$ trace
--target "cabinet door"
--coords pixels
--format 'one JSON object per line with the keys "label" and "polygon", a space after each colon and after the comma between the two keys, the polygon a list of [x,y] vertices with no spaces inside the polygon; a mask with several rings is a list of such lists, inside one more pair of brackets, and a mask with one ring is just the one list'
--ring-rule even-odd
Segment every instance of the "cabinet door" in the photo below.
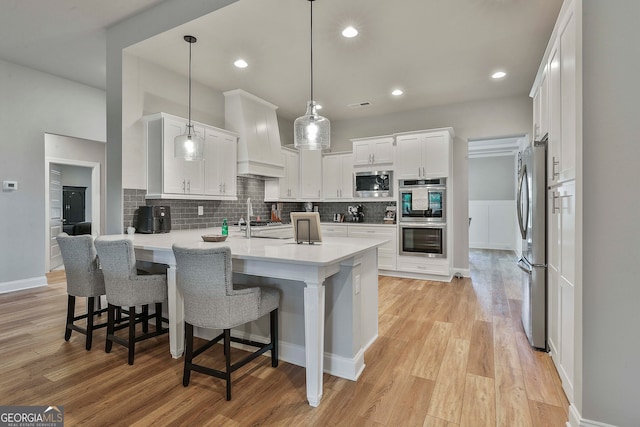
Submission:
{"label": "cabinet door", "polygon": [[285,187],[287,190],[287,198],[294,200],[298,198],[299,192],[299,171],[300,167],[299,160],[299,154],[292,152],[285,152]]}
{"label": "cabinet door", "polygon": [[560,55],[561,113],[561,136],[559,177],[561,181],[567,180],[575,178],[576,136],[576,37],[575,20],[572,15],[560,37]]}
{"label": "cabinet door", "polygon": [[215,130],[217,129],[205,128],[204,175],[204,194],[226,197],[236,197],[237,158],[237,138]]}
{"label": "cabinet door", "polygon": [[300,198],[307,200],[320,200],[322,193],[321,194],[322,182],[322,163],[321,150],[303,150],[299,152],[300,160]]}
{"label": "cabinet door", "polygon": [[222,139],[220,134],[211,129],[206,129],[205,132],[204,168],[204,193],[208,195],[223,195],[222,182],[220,178],[219,167],[221,152]]}
{"label": "cabinet door", "polygon": [[396,166],[397,174],[396,179],[416,179],[422,177],[423,163],[423,144],[421,135],[399,135],[397,138],[397,159]]}
{"label": "cabinet door", "polygon": [[366,166],[372,164],[372,155],[371,144],[367,141],[354,141],[353,144],[353,166]]}
{"label": "cabinet door", "polygon": [[227,197],[235,197],[237,194],[237,138],[229,135],[223,134],[220,141],[220,147],[218,159],[219,179],[222,184],[222,194]]}
{"label": "cabinet door", "polygon": [[377,165],[392,164],[394,163],[393,138],[389,137],[390,138],[384,138],[376,139],[371,141],[372,163]]}
{"label": "cabinet door", "polygon": [[560,298],[559,276],[560,262],[560,203],[559,192],[555,189],[551,189],[548,193],[548,216],[549,220],[547,225],[548,229],[548,268],[547,272],[548,284],[548,294],[547,298],[548,312],[548,342],[551,356],[554,360],[556,364],[559,364],[560,332],[560,308],[559,304]]}
{"label": "cabinet door", "polygon": [[323,158],[323,198],[326,200],[333,200],[341,198],[340,192],[342,183],[342,158],[338,156],[327,156]]}
{"label": "cabinet door", "polygon": [[342,157],[342,174],[340,188],[340,195],[342,199],[349,199],[353,198],[353,171],[352,157],[350,155],[346,155]]}
{"label": "cabinet door", "polygon": [[572,399],[575,365],[574,361],[575,355],[575,332],[574,328],[575,322],[575,241],[576,234],[575,225],[576,218],[575,211],[575,180],[562,185],[559,189],[561,211],[560,216],[560,258],[559,281],[560,337],[561,346],[559,351],[560,367],[560,375],[569,399]]}
{"label": "cabinet door", "polygon": [[559,182],[560,155],[561,135],[561,115],[560,58],[559,45],[555,44],[550,54],[548,79],[549,113],[548,157],[547,172],[547,180],[550,185]]}
{"label": "cabinet door", "polygon": [[422,177],[431,179],[432,178],[448,177],[449,173],[449,155],[450,147],[449,138],[443,134],[438,135],[425,135],[424,146],[424,167]]}
{"label": "cabinet door", "polygon": [[184,175],[184,167],[185,161],[174,157],[174,139],[178,136],[184,133],[186,122],[169,118],[163,118],[163,163],[162,167],[163,173],[163,193],[178,194],[185,194],[187,185]]}

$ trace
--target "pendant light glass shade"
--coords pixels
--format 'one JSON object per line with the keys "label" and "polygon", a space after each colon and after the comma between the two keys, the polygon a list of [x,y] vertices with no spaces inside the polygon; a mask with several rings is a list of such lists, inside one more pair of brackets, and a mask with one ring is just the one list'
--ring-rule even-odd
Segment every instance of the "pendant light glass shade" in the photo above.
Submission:
{"label": "pendant light glass shade", "polygon": [[204,140],[196,134],[195,130],[191,122],[191,45],[197,41],[196,37],[185,34],[184,39],[189,45],[189,72],[188,85],[189,89],[188,94],[188,123],[185,132],[174,139],[174,157],[190,161],[202,160],[204,156]]}
{"label": "pendant light glass shade", "polygon": [[203,160],[204,140],[198,136],[194,129],[193,125],[188,124],[184,134],[177,136],[174,140],[174,156],[177,158],[181,158],[188,161]]}
{"label": "pendant light glass shade", "polygon": [[305,115],[297,118],[294,123],[294,143],[296,148],[312,150],[326,149],[330,149],[330,123],[328,119],[317,114],[315,101],[308,101],[307,109]]}
{"label": "pendant light glass shade", "polygon": [[313,98],[313,0],[309,0],[311,13],[310,26],[311,33],[310,42],[311,63],[310,84],[310,100],[307,105],[307,109],[305,115],[297,118],[294,123],[294,145],[296,149],[317,150],[325,150],[330,148],[330,123],[328,119],[318,114],[316,108],[316,103]]}

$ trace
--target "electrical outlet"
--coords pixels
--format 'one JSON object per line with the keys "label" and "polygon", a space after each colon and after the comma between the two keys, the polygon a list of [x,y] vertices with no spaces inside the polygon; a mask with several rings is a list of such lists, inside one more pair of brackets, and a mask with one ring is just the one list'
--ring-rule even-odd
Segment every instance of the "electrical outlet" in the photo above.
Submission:
{"label": "electrical outlet", "polygon": [[359,274],[355,276],[355,293],[356,295],[360,294],[361,288],[361,283],[360,276]]}
{"label": "electrical outlet", "polygon": [[198,206],[198,216],[202,216],[204,214],[203,210],[203,206]]}

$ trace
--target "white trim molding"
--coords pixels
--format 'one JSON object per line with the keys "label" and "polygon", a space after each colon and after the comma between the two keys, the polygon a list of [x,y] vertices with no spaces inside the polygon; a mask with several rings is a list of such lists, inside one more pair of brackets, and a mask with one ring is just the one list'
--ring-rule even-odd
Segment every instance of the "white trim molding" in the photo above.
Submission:
{"label": "white trim molding", "polygon": [[0,283],[0,294],[5,293],[34,288],[45,286],[47,286],[47,280],[46,276],[41,276],[37,277],[12,281],[8,282]]}
{"label": "white trim molding", "polygon": [[566,424],[567,427],[618,427],[611,424],[596,421],[592,420],[582,419],[580,414],[575,405],[571,404],[569,407],[569,420]]}

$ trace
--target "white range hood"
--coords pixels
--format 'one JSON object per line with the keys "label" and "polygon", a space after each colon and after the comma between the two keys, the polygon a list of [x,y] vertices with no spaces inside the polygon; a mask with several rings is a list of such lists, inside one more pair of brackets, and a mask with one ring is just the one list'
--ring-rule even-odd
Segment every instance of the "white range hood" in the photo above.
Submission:
{"label": "white range hood", "polygon": [[265,177],[284,177],[284,169],[279,130],[276,113],[277,106],[266,101],[241,89],[224,92],[225,100],[225,128],[239,134],[237,157],[237,167],[238,175],[245,175]]}

